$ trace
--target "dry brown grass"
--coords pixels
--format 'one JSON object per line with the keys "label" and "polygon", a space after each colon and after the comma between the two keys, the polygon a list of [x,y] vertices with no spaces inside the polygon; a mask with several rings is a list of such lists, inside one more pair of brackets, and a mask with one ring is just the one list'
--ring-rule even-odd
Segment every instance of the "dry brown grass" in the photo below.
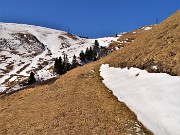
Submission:
{"label": "dry brown grass", "polygon": [[[111,60],[106,63],[110,63],[112,66],[121,67],[133,67],[131,66],[138,67],[144,69],[146,69],[151,72],[164,72],[168,73],[172,75],[180,75],[180,11],[178,11],[172,16],[167,19],[160,24],[155,26],[150,30],[137,37],[135,41],[130,44],[131,45],[125,47],[121,50],[116,52],[112,55]],[[157,65],[158,69],[153,71],[152,67],[153,65]]]}
{"label": "dry brown grass", "polygon": [[68,39],[61,35],[59,36],[58,37],[58,38],[64,41],[66,41]]}
{"label": "dry brown grass", "polygon": [[72,134],[85,134],[83,135],[92,134],[110,134],[114,135],[117,134],[136,134],[135,127],[137,122],[140,126],[139,134],[143,132],[147,134],[151,134],[142,124],[138,122],[136,116],[126,107],[124,103],[118,102],[117,98],[113,96],[111,92],[102,84],[102,80],[99,74],[99,66],[105,61],[101,60],[75,69],[60,77],[54,82],[47,83],[46,85],[42,85],[24,90],[18,92],[5,97],[1,97],[0,102],[0,117],[1,121],[0,126],[0,134]]}
{"label": "dry brown grass", "polygon": [[133,43],[128,46],[124,47],[121,51],[117,51],[102,59],[93,63],[77,68],[58,78],[56,81],[47,83],[39,86],[34,85],[29,88],[0,98],[0,134],[66,134],[75,135],[80,134],[84,135],[93,134],[108,134],[113,135],[118,134],[122,135],[129,134],[136,134],[136,129],[134,128],[136,124],[140,125],[140,129],[139,133],[152,134],[138,121],[136,116],[128,109],[124,103],[118,102],[117,98],[113,96],[112,92],[107,89],[102,83],[102,79],[99,74],[99,68],[101,64],[106,63],[117,66],[137,66],[141,67],[143,64],[145,68],[152,64],[158,64],[166,69],[170,69],[179,75],[180,66],[179,61],[180,60],[179,53],[180,44],[179,40],[180,24],[179,26],[180,12],[177,13],[159,25],[156,26],[151,30],[138,37]]}
{"label": "dry brown grass", "polygon": [[29,63],[25,65],[20,69],[15,73],[19,74],[27,68],[30,64],[31,63]]}
{"label": "dry brown grass", "polygon": [[[115,49],[113,48],[117,47],[119,48],[124,47],[130,44],[138,37],[146,32],[147,31],[143,29],[145,28],[140,28],[126,33],[121,34],[121,35],[118,39],[118,40],[111,43],[110,44],[108,48],[109,49]],[[154,25],[148,27],[152,27],[153,29]]]}
{"label": "dry brown grass", "polygon": [[74,40],[78,40],[78,38],[74,35],[70,33],[66,33],[62,34],[65,35],[70,38]]}

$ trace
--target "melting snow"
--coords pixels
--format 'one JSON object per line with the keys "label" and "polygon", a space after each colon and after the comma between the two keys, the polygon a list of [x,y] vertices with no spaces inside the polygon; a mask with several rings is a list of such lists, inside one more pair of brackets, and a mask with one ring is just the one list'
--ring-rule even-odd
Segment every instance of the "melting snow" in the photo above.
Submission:
{"label": "melting snow", "polygon": [[122,69],[120,68],[116,68],[110,67],[106,64],[101,66],[100,71],[100,75],[104,78],[103,83],[111,90],[112,90],[114,95],[118,97],[118,100],[124,102],[137,116],[140,121],[156,135],[179,135],[180,125],[180,77],[171,76],[167,74],[163,73],[148,73],[147,71],[134,68],[127,69],[127,68]]}
{"label": "melting snow", "polygon": [[110,46],[108,45],[114,41],[118,41],[116,40],[120,37],[106,37],[102,38],[99,38],[97,39],[100,45],[103,46],[107,46],[105,47]]}
{"label": "melting snow", "polygon": [[144,30],[148,30],[152,29],[152,27],[145,27]]}

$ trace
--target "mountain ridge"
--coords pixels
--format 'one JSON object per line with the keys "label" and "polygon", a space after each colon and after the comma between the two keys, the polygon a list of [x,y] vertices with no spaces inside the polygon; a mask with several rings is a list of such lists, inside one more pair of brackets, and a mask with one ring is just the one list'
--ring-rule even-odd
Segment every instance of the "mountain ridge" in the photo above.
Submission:
{"label": "mountain ridge", "polygon": [[[85,134],[93,134],[97,133],[102,134],[102,133],[121,134],[129,133],[132,134],[136,133],[147,134],[152,134],[149,130],[144,127],[137,119],[135,115],[128,109],[124,103],[119,103],[116,97],[114,97],[110,91],[101,83],[102,79],[99,74],[99,69],[100,65],[104,63],[108,58],[106,57],[97,61],[72,70],[52,81],[48,80],[42,83],[43,85],[34,84],[30,86],[25,89],[7,94],[1,96],[0,101],[1,110],[4,112],[0,114],[0,118],[4,123],[0,123],[1,134],[9,134],[13,133],[20,134],[42,134],[46,133],[51,134],[60,134],[58,133],[65,134]],[[119,41],[112,41],[112,43],[117,43],[112,47],[111,45],[110,49],[118,50],[130,43],[126,38]],[[98,40],[100,44],[104,43],[109,44],[111,40],[106,38],[102,40]],[[7,130],[6,121],[10,121],[11,130]],[[15,117],[8,117],[6,114],[13,116],[17,114]],[[123,38],[120,34],[116,39]],[[18,121],[19,129],[15,123]],[[31,118],[30,122],[28,119]],[[121,44],[123,41],[123,46]],[[9,106],[7,109],[7,105]]]}
{"label": "mountain ridge", "polygon": [[[124,38],[120,40],[118,39],[124,37],[125,33],[118,34],[113,37],[107,37],[95,39],[88,39],[77,36],[66,32],[44,27],[31,25],[11,23],[0,23],[0,53],[1,51],[0,58],[0,81],[1,85],[0,91],[11,89],[17,89],[19,88],[17,84],[22,82],[24,80],[28,79],[29,74],[33,71],[37,76],[37,80],[44,80],[57,76],[53,72],[53,67],[54,59],[65,54],[67,54],[71,62],[74,53],[78,57],[82,49],[85,53],[86,48],[94,45],[95,40],[98,40],[100,46],[107,47],[110,52],[121,48],[129,43],[134,40],[131,40]],[[151,29],[151,27],[143,27],[141,31],[143,32],[146,31],[146,28]],[[138,34],[140,32],[135,33],[134,31],[133,35]]]}
{"label": "mountain ridge", "polygon": [[179,37],[180,37],[179,33],[180,29],[180,10],[159,24],[154,26],[153,29],[152,29],[141,35],[131,44],[129,46],[125,47],[120,51],[115,52],[114,56],[108,63],[112,66],[124,68],[122,67],[137,67],[141,69],[145,69],[149,71],[150,72],[160,72],[167,73],[171,75],[180,75],[180,41]]}
{"label": "mountain ridge", "polygon": [[[0,83],[4,85],[8,88],[8,87],[12,87],[23,80],[28,78],[30,71],[38,72],[38,70],[42,70],[44,72],[50,76],[48,77],[54,76],[52,69],[49,70],[50,67],[53,66],[54,60],[57,57],[64,54],[68,54],[71,59],[74,54],[78,55],[82,49],[85,51],[86,47],[92,46],[94,39],[84,39],[66,32],[56,30],[48,28],[37,26],[21,24],[9,23],[0,23],[0,50],[1,54],[0,59],[1,63],[0,64],[1,67],[0,72],[1,77],[0,79]],[[50,72],[48,74],[47,70]]]}

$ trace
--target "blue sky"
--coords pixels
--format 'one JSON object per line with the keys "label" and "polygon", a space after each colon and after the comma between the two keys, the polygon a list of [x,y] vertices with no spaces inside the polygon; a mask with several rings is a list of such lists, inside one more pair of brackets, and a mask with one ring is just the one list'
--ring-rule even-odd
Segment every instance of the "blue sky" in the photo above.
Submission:
{"label": "blue sky", "polygon": [[0,0],[0,22],[8,22],[28,24],[43,26],[56,29],[67,31],[69,30],[71,33],[82,36],[87,36],[93,38],[106,36],[110,36],[120,32],[129,31],[144,26],[156,23],[156,19],[157,17],[160,23],[162,21],[180,8],[180,0]]}

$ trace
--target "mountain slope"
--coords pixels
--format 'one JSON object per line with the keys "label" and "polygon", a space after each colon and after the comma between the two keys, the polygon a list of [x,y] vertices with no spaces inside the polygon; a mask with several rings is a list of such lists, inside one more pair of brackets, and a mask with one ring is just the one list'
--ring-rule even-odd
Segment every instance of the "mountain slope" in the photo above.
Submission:
{"label": "mountain slope", "polygon": [[151,72],[163,72],[168,73],[172,75],[180,75],[180,22],[180,11],[177,11],[176,13],[164,21],[160,24],[155,26],[150,30],[139,36],[133,43],[128,46],[125,47],[120,51],[115,52],[112,57],[107,63],[111,63],[111,66],[122,67],[138,67],[142,69],[145,69]]}
{"label": "mountain slope", "polygon": [[[109,59],[109,56],[100,60],[90,64],[75,69],[62,76],[58,77],[56,81],[51,80],[43,82],[42,85],[40,84],[29,86],[30,87],[8,95],[1,95],[0,100],[0,117],[1,121],[0,126],[0,134],[122,134],[153,134],[145,128],[137,119],[135,115],[128,109],[124,103],[120,103],[112,94],[102,83],[102,79],[99,74],[100,65]],[[98,39],[101,46],[103,44],[108,45],[113,38],[117,40],[118,37],[110,37]],[[123,41],[117,41],[117,45],[118,44]],[[123,33],[121,37],[123,39]],[[113,47],[119,47],[118,45]]]}
{"label": "mountain slope", "polygon": [[[161,51],[157,43],[164,45],[166,40],[160,38],[157,40],[157,35],[164,31],[167,27],[171,28],[173,24],[178,24],[175,28],[179,28],[179,11],[177,13],[162,23],[153,27],[150,31],[146,32],[135,39],[134,42],[118,51],[116,51],[104,58],[97,61],[72,70],[64,75],[57,78],[57,80],[38,86],[34,85],[28,88],[9,95],[1,96],[0,101],[0,118],[2,122],[0,124],[0,133],[3,134],[122,134],[152,134],[138,121],[136,116],[130,111],[124,103],[118,102],[117,98],[113,96],[112,92],[105,87],[102,83],[102,79],[99,74],[99,69],[102,64],[107,63],[118,66],[139,66],[146,65],[146,60],[144,63],[143,58],[147,59],[152,56],[161,63],[165,62],[163,58],[157,59],[157,56],[164,56],[160,53]],[[173,35],[174,42],[169,44],[173,46],[179,45],[179,36],[176,29],[173,28],[168,30],[170,35]],[[162,34],[162,38],[166,38],[167,34]],[[162,46],[163,51],[165,51],[165,47]],[[152,65],[159,68],[159,65]],[[164,68],[167,68],[167,65],[163,65]],[[173,71],[174,66],[170,67]],[[178,69],[175,73],[179,74]],[[179,66],[177,62],[175,67]],[[143,61],[142,65],[139,64]],[[175,55],[179,56],[178,53]],[[172,49],[171,47],[168,51]],[[162,52],[166,54],[167,52]]]}
{"label": "mountain slope", "polygon": [[[79,56],[80,51],[83,50],[85,51],[86,48],[94,45],[95,39],[88,39],[84,38],[62,31],[47,28],[43,27],[23,24],[4,23],[0,23],[0,85],[0,91],[10,91],[15,90],[21,88],[18,84],[27,79],[28,79],[29,75],[31,71],[35,72],[37,81],[41,81],[57,76],[53,72],[53,64],[55,58],[64,55],[62,54],[67,54],[71,61],[73,55]],[[118,35],[114,37],[108,37],[100,38],[96,39],[99,42],[100,46],[106,46],[111,51],[116,50],[123,47],[124,45],[128,45],[132,40],[140,34],[144,33],[144,31],[148,30],[152,27],[143,27],[143,28],[136,30],[132,32],[124,33]]]}
{"label": "mountain slope", "polygon": [[[117,96],[120,101],[126,103],[137,115],[139,120],[146,126],[155,134],[160,135],[164,134],[171,135],[179,134],[179,130],[180,126],[179,123],[180,119],[179,115],[180,109],[179,102],[180,104],[180,82],[179,78],[180,72],[180,11],[177,12],[161,23],[154,26],[151,30],[144,33],[138,37],[130,44],[119,51],[117,51],[109,55],[105,63],[110,64],[111,67],[102,69],[104,71],[102,76],[105,78],[103,81],[108,88],[113,91],[113,94]],[[155,72],[154,74],[150,74],[145,71],[139,69],[144,69],[150,72]],[[159,74],[159,72],[168,73],[169,75],[165,74]],[[174,75],[178,75],[177,77],[169,76]],[[104,67],[109,65],[103,65]],[[132,67],[138,67],[136,68],[130,68]],[[121,67],[119,68],[113,68],[116,67]]]}
{"label": "mountain slope", "polygon": [[[0,91],[11,89],[18,89],[19,87],[17,84],[28,78],[31,71],[35,72],[37,80],[45,80],[54,77],[55,75],[53,72],[52,67],[54,63],[55,58],[64,55],[62,54],[67,54],[71,61],[73,55],[79,56],[81,50],[85,51],[86,48],[94,45],[95,39],[91,39],[81,38],[72,34],[62,31],[47,28],[43,27],[23,24],[4,23],[0,23],[0,85]],[[107,46],[113,40],[117,41],[117,37],[109,37],[105,38],[99,38],[100,46]]]}
{"label": "mountain slope", "polygon": [[142,124],[138,122],[136,116],[126,107],[124,103],[119,103],[116,98],[112,96],[111,92],[102,84],[101,79],[99,75],[99,66],[103,61],[101,60],[75,69],[60,77],[54,82],[50,82],[44,85],[36,86],[33,88],[26,89],[10,95],[9,96],[1,97],[0,102],[1,113],[0,114],[1,123],[0,124],[0,133],[3,134],[87,134],[132,134],[143,133],[147,134],[151,134],[148,130],[144,128]]}
{"label": "mountain slope", "polygon": [[30,72],[33,71],[39,74],[39,79],[41,79],[42,71],[46,73],[48,78],[51,78],[51,75],[54,76],[50,68],[54,62],[54,58],[58,57],[65,53],[71,58],[74,54],[78,55],[81,50],[85,50],[85,48],[91,46],[95,42],[91,39],[85,39],[65,32],[42,27],[22,24],[0,23],[0,78],[0,84],[3,84],[7,89],[14,86],[28,77]]}

